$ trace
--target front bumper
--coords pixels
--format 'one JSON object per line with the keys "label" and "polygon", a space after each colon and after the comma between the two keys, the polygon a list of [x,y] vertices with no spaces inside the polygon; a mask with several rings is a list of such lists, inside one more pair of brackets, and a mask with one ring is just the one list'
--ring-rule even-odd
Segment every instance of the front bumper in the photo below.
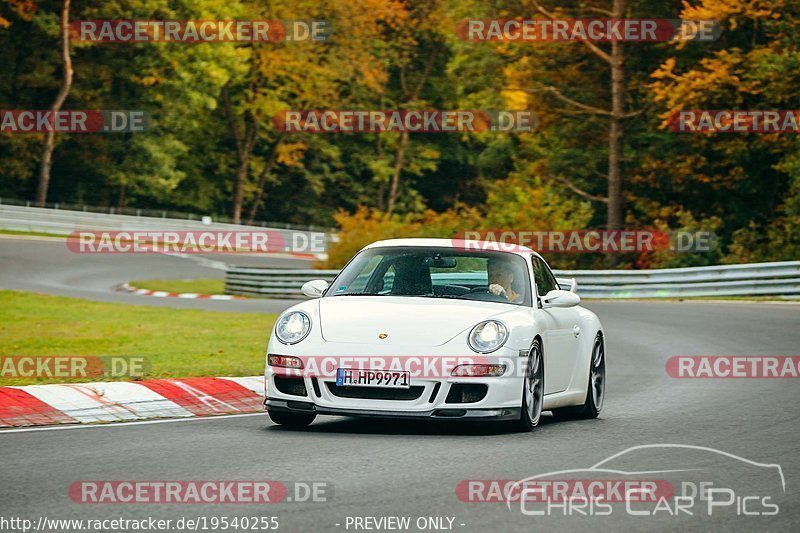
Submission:
{"label": "front bumper", "polygon": [[297,413],[312,413],[326,415],[406,419],[418,420],[425,419],[476,420],[492,420],[496,421],[517,420],[521,417],[521,407],[487,408],[463,408],[456,405],[422,411],[398,411],[376,410],[329,407],[318,406],[311,402],[267,398],[264,403],[265,407],[271,411],[279,411]]}
{"label": "front bumper", "polygon": [[[287,355],[282,349],[280,354],[307,358],[304,368],[295,372],[267,365],[265,371],[266,407],[271,410],[300,411],[334,415],[418,419],[517,419],[520,415],[524,370],[527,360],[518,349],[502,348],[493,354],[465,356],[465,347],[456,347],[437,355],[415,356],[410,349],[383,347],[385,353],[373,355],[351,355],[365,352],[364,346],[332,345],[319,352],[327,354],[312,359],[295,350]],[[377,358],[381,363],[380,368],[391,368],[395,365],[411,372],[410,389],[378,389],[366,387],[341,387],[336,384],[336,368],[369,368],[373,363],[369,358]],[[456,377],[449,375],[456,364],[504,364],[507,368],[505,375],[493,377]]]}

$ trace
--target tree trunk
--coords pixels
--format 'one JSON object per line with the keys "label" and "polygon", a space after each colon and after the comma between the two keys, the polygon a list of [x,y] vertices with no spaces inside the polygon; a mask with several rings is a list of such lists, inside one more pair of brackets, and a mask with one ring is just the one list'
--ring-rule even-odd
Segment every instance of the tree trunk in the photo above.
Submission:
{"label": "tree trunk", "polygon": [[228,119],[230,131],[236,145],[238,164],[234,188],[234,195],[232,213],[232,224],[240,224],[244,198],[244,187],[249,171],[249,162],[257,137],[257,126],[256,119],[249,110],[245,111],[243,118],[244,126],[243,132],[239,130],[233,107],[230,98],[227,85],[222,91],[222,96],[225,113]]}
{"label": "tree trunk", "polygon": [[257,214],[262,202],[264,193],[264,187],[266,182],[266,178],[270,171],[272,166],[272,161],[267,161],[261,173],[260,172],[257,188],[256,196],[251,207],[248,219],[248,225],[253,225]]}
{"label": "tree trunk", "polygon": [[[61,33],[61,41],[63,68],[63,75],[62,82],[55,100],[50,109],[54,113],[60,110],[67,97],[72,84],[73,72],[69,46],[69,26],[70,0],[64,0],[60,21]],[[55,132],[51,130],[47,132],[42,154],[36,200],[36,205],[45,206],[49,185]]]}
{"label": "tree trunk", "polygon": [[[386,184],[382,179],[378,186],[377,196],[376,201],[377,208],[379,212],[384,212],[385,203],[384,202],[385,196]],[[378,160],[380,160],[383,158],[384,154],[380,135],[377,135],[376,152]]]}
{"label": "tree trunk", "polygon": [[[624,125],[626,81],[625,77],[623,43],[614,40],[611,45],[611,93],[612,103],[609,134],[608,178],[607,229],[612,230],[622,228],[624,221],[623,179],[622,172],[623,140]],[[614,18],[619,19],[624,17],[626,6],[626,0],[614,0]]]}
{"label": "tree trunk", "polygon": [[387,202],[387,217],[390,217],[393,213],[399,192],[399,183],[400,177],[404,164],[405,153],[408,145],[409,137],[408,131],[404,129],[404,130],[401,134],[400,142],[397,150],[395,164],[391,181],[389,194]]}
{"label": "tree trunk", "polygon": [[117,206],[120,210],[124,207],[125,203],[126,195],[126,184],[122,183],[120,187],[120,190],[118,195]]}
{"label": "tree trunk", "polygon": [[234,193],[232,224],[241,224],[241,216],[244,194],[244,185],[248,174],[249,166],[249,152],[243,152],[239,151],[239,165],[237,170]]}
{"label": "tree trunk", "polygon": [[283,139],[283,133],[281,133],[274,145],[273,145],[269,156],[265,163],[261,173],[260,173],[256,191],[256,196],[251,207],[248,224],[253,225],[257,213],[262,203],[264,192],[264,188],[267,177],[274,165],[277,158],[277,153]]}
{"label": "tree trunk", "polygon": [[[405,128],[402,133],[396,154],[395,163],[391,180],[389,193],[387,201],[387,207],[386,216],[390,217],[393,213],[399,193],[399,185],[400,179],[405,163],[405,155],[409,142],[409,133]],[[407,102],[415,102],[419,97],[420,93],[430,74],[436,58],[436,54],[430,54],[417,84],[409,94],[405,81],[404,68],[400,72],[400,79],[403,92],[407,97],[403,100]]]}

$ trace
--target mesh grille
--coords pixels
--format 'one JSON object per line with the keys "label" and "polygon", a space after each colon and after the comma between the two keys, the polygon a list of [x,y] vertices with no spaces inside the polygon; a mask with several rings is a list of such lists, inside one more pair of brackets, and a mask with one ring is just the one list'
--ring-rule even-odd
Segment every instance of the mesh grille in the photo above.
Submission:
{"label": "mesh grille", "polygon": [[276,387],[281,393],[298,396],[306,396],[307,394],[305,384],[303,378],[289,378],[275,375],[274,380]]}
{"label": "mesh grille", "polygon": [[487,385],[483,384],[453,384],[450,389],[446,398],[445,402],[449,404],[456,403],[472,403],[480,401],[486,396],[488,389]]}

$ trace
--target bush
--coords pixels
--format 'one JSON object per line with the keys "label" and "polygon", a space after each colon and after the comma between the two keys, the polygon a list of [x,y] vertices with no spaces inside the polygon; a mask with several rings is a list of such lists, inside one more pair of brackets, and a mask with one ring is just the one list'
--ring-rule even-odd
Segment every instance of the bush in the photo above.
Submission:
{"label": "bush", "polygon": [[[668,249],[660,249],[653,252],[641,252],[634,262],[634,268],[641,269],[673,268],[714,265],[721,263],[723,253],[721,245],[716,236],[710,242],[710,251],[684,251]],[[668,234],[672,237],[672,244],[675,244],[675,233],[697,234],[710,232],[715,235],[723,225],[723,221],[716,216],[698,220],[690,212],[680,210],[669,221],[657,218],[651,230]]]}
{"label": "bush", "polygon": [[328,260],[320,266],[332,269],[342,267],[354,255],[365,246],[373,242],[386,239],[423,237],[436,238],[451,238],[464,227],[465,221],[477,216],[473,209],[449,210],[442,213],[427,210],[420,214],[393,215],[390,217],[379,211],[360,207],[353,215],[341,210],[333,216],[339,228],[336,242],[331,243],[328,252]]}
{"label": "bush", "polygon": [[[466,231],[497,230],[503,229],[516,231],[525,230],[537,231],[585,228],[592,216],[592,209],[588,202],[579,201],[570,196],[565,197],[561,191],[537,179],[530,181],[516,176],[487,185],[487,200],[481,209],[459,206],[440,213],[430,210],[419,213],[388,216],[384,213],[362,207],[352,214],[340,210],[334,217],[339,229],[337,241],[331,244],[328,251],[328,260],[322,265],[326,268],[341,268],[355,253],[368,244],[384,239],[424,237],[435,238],[453,238]],[[570,262],[576,258],[554,258],[555,263]]]}
{"label": "bush", "polygon": [[794,261],[800,259],[800,217],[794,216],[784,216],[776,219],[766,226],[752,224],[748,227],[734,232],[733,241],[729,248],[729,254],[724,258],[724,262],[729,264],[742,263],[780,261]]}
{"label": "bush", "polygon": [[729,253],[725,258],[726,263],[764,262],[773,261],[787,261],[800,259],[800,155],[796,155],[785,163],[784,170],[791,172],[794,176],[786,202],[778,210],[778,216],[766,225],[759,225],[752,223],[749,227],[738,230],[733,235],[733,241],[729,249]]}

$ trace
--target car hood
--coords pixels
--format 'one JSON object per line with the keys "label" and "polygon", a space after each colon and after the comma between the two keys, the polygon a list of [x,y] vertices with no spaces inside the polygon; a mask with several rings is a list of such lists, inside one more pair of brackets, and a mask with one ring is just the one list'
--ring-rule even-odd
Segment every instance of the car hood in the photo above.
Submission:
{"label": "car hood", "polygon": [[[415,297],[359,296],[337,296],[318,299],[322,337],[329,342],[371,344],[413,346],[440,346],[479,322],[514,309],[508,304],[473,301]],[[378,334],[387,334],[385,340],[379,339]]]}

